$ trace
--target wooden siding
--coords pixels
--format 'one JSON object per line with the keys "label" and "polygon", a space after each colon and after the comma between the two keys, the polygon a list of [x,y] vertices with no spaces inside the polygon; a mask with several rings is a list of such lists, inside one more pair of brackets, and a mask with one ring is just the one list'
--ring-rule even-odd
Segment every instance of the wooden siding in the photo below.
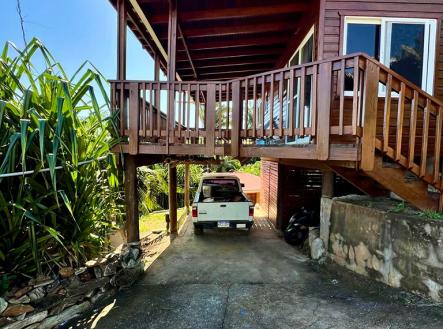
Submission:
{"label": "wooden siding", "polygon": [[275,162],[263,160],[261,162],[261,170],[262,188],[263,192],[261,193],[262,199],[260,205],[264,212],[273,223],[275,227],[277,223],[278,211],[278,205],[279,197],[278,199],[279,187],[279,164]]}
{"label": "wooden siding", "polygon": [[436,72],[434,78],[434,95],[443,100],[443,26],[442,22],[443,16],[443,2],[439,0],[417,0],[413,1],[399,0],[370,0],[366,1],[344,0],[323,0],[321,5],[320,20],[324,17],[323,22],[319,22],[319,57],[325,59],[335,57],[342,54],[343,17],[348,16],[392,17],[430,18],[438,20],[436,60]]}

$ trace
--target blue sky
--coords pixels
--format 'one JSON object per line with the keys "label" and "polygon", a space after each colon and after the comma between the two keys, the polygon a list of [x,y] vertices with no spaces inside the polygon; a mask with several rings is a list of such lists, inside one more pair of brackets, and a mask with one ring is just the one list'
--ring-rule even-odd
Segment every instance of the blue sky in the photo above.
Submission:
{"label": "blue sky", "polygon": [[[72,75],[85,60],[89,60],[109,79],[114,79],[116,75],[116,27],[117,19],[116,12],[108,0],[21,0],[22,11],[25,22],[25,33],[28,41],[34,37],[39,38],[64,68],[68,75]],[[133,36],[132,32],[128,32],[127,65],[127,79],[153,80],[153,62],[147,52],[142,49],[137,39]],[[2,26],[0,30],[0,44],[2,48],[6,41],[11,41],[22,49],[24,44],[21,32],[19,18],[16,7],[16,0],[0,0],[0,9],[2,13]]]}

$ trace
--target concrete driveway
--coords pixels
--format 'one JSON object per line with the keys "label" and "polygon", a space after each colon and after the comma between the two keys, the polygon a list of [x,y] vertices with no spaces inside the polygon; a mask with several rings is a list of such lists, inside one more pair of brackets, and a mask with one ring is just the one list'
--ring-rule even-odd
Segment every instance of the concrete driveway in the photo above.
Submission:
{"label": "concrete driveway", "polygon": [[[97,328],[123,328],[127,329],[148,328],[355,328],[443,328],[443,309],[405,293],[379,284],[370,282],[359,276],[340,270],[333,266],[319,266],[307,259],[300,251],[288,245],[276,234],[263,218],[253,229],[250,235],[233,231],[207,231],[203,236],[194,236],[192,225],[187,225],[184,231],[162,255],[155,261],[141,280],[133,287],[120,293],[112,307],[108,307],[106,316],[95,322]],[[84,319],[72,327],[91,328],[91,320]]]}

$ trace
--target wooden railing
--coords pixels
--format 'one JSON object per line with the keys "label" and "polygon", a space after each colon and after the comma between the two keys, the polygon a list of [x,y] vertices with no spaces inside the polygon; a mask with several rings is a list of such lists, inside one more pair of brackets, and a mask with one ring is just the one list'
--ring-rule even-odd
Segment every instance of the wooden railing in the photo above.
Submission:
{"label": "wooden railing", "polygon": [[[138,154],[140,145],[154,145],[168,153],[177,152],[177,148],[172,152],[171,147],[181,145],[184,153],[192,148],[203,155],[228,154],[239,157],[241,147],[261,147],[278,144],[308,144],[316,150],[312,158],[323,160],[329,159],[330,143],[355,143],[361,131],[363,72],[366,59],[357,54],[324,61],[310,63],[229,81],[213,82],[111,81],[112,109],[120,111],[118,126],[122,137],[127,138],[129,154]],[[349,97],[345,88],[345,84],[350,86]],[[345,104],[350,101],[351,107]]]}
{"label": "wooden railing", "polygon": [[[371,171],[374,167],[376,150],[436,187],[441,188],[441,168],[442,117],[443,103],[422,90],[380,63],[362,53],[346,56],[277,70],[230,81],[211,82],[111,81],[112,109],[120,111],[118,126],[122,137],[127,138],[129,154],[138,154],[140,145],[150,145],[154,152],[165,154],[197,154],[209,156],[229,154],[235,156],[252,156],[260,148],[285,144],[294,155],[301,150],[290,146],[302,144],[310,147],[309,153],[300,153],[300,157],[309,156],[309,159],[326,160],[330,159],[331,144],[361,145],[360,166],[362,170]],[[274,147],[277,156],[282,152]]]}
{"label": "wooden railing", "polygon": [[374,166],[374,152],[376,148],[385,155],[427,182],[440,190],[442,186],[441,167],[442,118],[443,102],[430,95],[390,69],[369,57],[362,55],[366,61],[366,66],[365,70],[366,78],[364,102],[364,126],[363,131],[361,168],[365,170],[372,170]]}

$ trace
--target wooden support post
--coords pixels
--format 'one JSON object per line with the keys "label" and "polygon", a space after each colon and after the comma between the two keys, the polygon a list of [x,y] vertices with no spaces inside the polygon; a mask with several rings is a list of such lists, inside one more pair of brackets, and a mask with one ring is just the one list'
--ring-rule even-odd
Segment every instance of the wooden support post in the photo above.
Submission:
{"label": "wooden support post", "polygon": [[128,151],[129,149],[129,154],[134,155],[138,154],[139,140],[139,111],[140,97],[138,87],[138,83],[130,83],[129,98],[129,140]]}
{"label": "wooden support post", "polygon": [[126,0],[118,0],[117,5],[118,16],[117,29],[118,27],[117,36],[117,80],[126,80],[126,39],[127,15],[127,11]]}
{"label": "wooden support post", "polygon": [[318,88],[321,92],[317,93],[317,100],[318,116],[316,133],[317,155],[318,160],[327,160],[329,157],[330,121],[331,109],[331,90],[332,68],[331,62],[327,62],[319,65],[319,73]]}
{"label": "wooden support post", "polygon": [[189,174],[190,165],[189,163],[185,163],[184,172],[184,203],[186,211],[186,215],[190,213],[190,172]]}
{"label": "wooden support post", "polygon": [[322,182],[322,197],[332,198],[334,195],[334,189],[335,175],[333,171],[323,171]]}
{"label": "wooden support post", "polygon": [[243,103],[241,97],[241,86],[239,81],[233,81],[232,84],[232,119],[231,154],[233,157],[237,157],[240,155],[240,151],[241,137],[240,138],[241,127],[242,107]]}
{"label": "wooden support post", "polygon": [[126,217],[126,224],[127,242],[132,242],[139,241],[139,223],[138,200],[137,173],[136,156],[125,154],[125,175],[124,179],[125,189]]}
{"label": "wooden support post", "polygon": [[377,120],[378,91],[379,79],[379,73],[380,67],[368,60],[367,59],[366,64],[363,100],[363,130],[361,156],[361,169],[365,171],[370,171],[374,170],[375,160],[376,124]]}
{"label": "wooden support post", "polygon": [[205,115],[206,123],[205,121],[206,139],[206,155],[210,157],[214,156],[215,152],[215,122],[216,100],[216,88],[215,84],[208,84],[207,89],[207,105],[205,109],[206,111]]}
{"label": "wooden support post", "polygon": [[177,234],[177,177],[177,170],[175,164],[168,164],[168,179],[169,195],[168,195],[170,226],[170,234]]}
{"label": "wooden support post", "polygon": [[168,58],[167,69],[168,67],[167,77],[169,82],[175,81],[176,73],[176,51],[177,29],[177,0],[169,0],[169,11],[168,34]]}
{"label": "wooden support post", "polygon": [[[167,79],[169,83],[175,82],[176,78],[176,52],[177,30],[177,0],[169,0],[169,11],[168,34],[168,48]],[[175,94],[174,85],[170,83],[168,90],[168,101],[167,124],[167,150],[169,154],[169,143],[174,143],[174,132],[175,116],[174,112],[175,102]]]}

